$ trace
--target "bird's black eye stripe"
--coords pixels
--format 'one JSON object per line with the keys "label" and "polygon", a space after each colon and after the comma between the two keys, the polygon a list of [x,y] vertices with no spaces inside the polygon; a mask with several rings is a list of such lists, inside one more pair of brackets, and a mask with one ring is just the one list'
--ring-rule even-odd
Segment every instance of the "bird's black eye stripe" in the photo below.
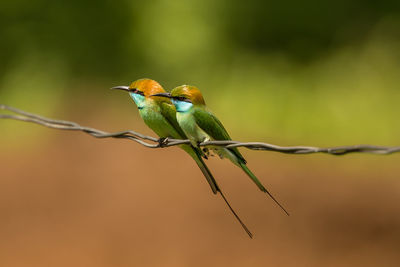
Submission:
{"label": "bird's black eye stripe", "polygon": [[191,103],[190,99],[187,98],[183,96],[179,96],[174,98],[177,99],[175,100],[187,102]]}
{"label": "bird's black eye stripe", "polygon": [[144,96],[144,92],[141,91],[136,88],[133,88],[128,91],[130,91],[137,94]]}

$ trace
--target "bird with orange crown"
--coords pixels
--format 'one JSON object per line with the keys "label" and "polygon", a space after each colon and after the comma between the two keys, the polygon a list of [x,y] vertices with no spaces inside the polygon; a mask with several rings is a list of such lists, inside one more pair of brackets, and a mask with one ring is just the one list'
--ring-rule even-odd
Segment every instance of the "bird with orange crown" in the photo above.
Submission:
{"label": "bird with orange crown", "polygon": [[[155,81],[150,79],[142,79],[135,81],[129,86],[117,86],[110,89],[124,90],[131,96],[138,108],[140,115],[148,127],[149,127],[161,138],[160,141],[162,144],[163,139],[167,138],[180,139],[187,139],[188,137],[178,124],[176,110],[170,99],[163,96],[168,95],[161,85]],[[192,157],[199,167],[209,184],[214,194],[220,194],[231,211],[241,225],[249,236],[252,237],[252,234],[233,209],[222,192],[221,189],[202,158],[203,153],[200,148],[188,144],[184,144],[179,146]],[[179,111],[186,108],[188,102],[183,101],[181,105],[177,105]]]}
{"label": "bird with orange crown", "polygon": [[[202,142],[217,140],[231,140],[230,136],[218,118],[207,108],[201,92],[197,87],[188,85],[183,85],[175,88],[169,93],[157,93],[152,96],[160,96],[171,99],[176,108],[176,115],[179,125],[194,147],[199,147],[198,144]],[[286,210],[264,186],[254,174],[250,170],[246,165],[247,162],[236,147],[225,148],[225,147],[214,146],[210,148],[222,158],[227,158],[244,171],[258,187],[261,191],[265,193],[288,215],[290,215]]]}

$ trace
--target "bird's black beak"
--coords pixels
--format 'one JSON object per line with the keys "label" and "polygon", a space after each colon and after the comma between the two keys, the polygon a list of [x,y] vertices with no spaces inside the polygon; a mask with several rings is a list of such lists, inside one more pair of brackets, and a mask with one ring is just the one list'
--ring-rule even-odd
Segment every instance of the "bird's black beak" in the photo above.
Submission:
{"label": "bird's black beak", "polygon": [[151,95],[152,96],[157,96],[169,98],[172,98],[171,94],[166,92],[164,93],[159,93]]}
{"label": "bird's black beak", "polygon": [[129,86],[116,86],[109,89],[113,89],[114,91],[114,89],[119,90],[130,91],[130,90]]}

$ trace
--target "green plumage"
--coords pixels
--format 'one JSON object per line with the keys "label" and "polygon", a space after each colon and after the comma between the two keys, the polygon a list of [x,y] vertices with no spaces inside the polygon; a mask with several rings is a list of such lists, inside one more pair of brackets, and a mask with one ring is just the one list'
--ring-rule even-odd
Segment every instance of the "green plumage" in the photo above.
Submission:
{"label": "green plumage", "polygon": [[[175,106],[167,102],[162,102],[152,99],[145,99],[146,103],[143,108],[139,111],[141,116],[145,123],[161,137],[171,137],[175,139],[187,139],[187,137],[177,122]],[[179,145],[185,151],[193,158],[205,177],[215,195],[218,191],[232,213],[241,225],[251,239],[252,238],[252,234],[245,224],[241,220],[231,206],[219,187],[215,179],[202,158],[202,153],[200,148],[189,145]]]}
{"label": "green plumage", "polygon": [[[201,142],[211,140],[232,140],[224,127],[217,117],[213,114],[204,106],[193,106],[190,110],[185,113],[177,113],[178,122],[182,129],[186,134],[192,140],[192,144],[196,146],[198,142]],[[246,161],[237,148],[223,148],[216,146],[211,148],[221,157],[230,159],[233,163],[241,168],[263,192],[267,192],[266,188],[262,184],[258,179],[249,169],[246,165]]]}
{"label": "green plumage", "polygon": [[[179,126],[176,117],[175,106],[165,101],[158,101],[151,99],[145,99],[146,102],[143,108],[139,110],[140,115],[148,127],[152,129],[159,137],[164,138],[168,137],[176,139],[187,139],[187,137]],[[218,186],[214,178],[202,159],[200,150],[196,148],[189,145],[181,145],[180,147],[190,155],[195,161],[206,178],[214,194],[216,194],[219,190]]]}
{"label": "green plumage", "polygon": [[[190,140],[193,146],[198,147],[198,143],[207,141],[218,140],[232,140],[225,128],[219,120],[206,106],[200,91],[196,87],[184,85],[173,89],[170,95],[177,111],[177,120],[179,125]],[[227,158],[242,169],[258,187],[262,191],[268,194],[275,203],[288,215],[290,214],[285,209],[262,184],[259,180],[250,170],[246,165],[246,161],[237,148],[226,148],[218,146],[211,146],[209,147],[222,158]]]}
{"label": "green plumage", "polygon": [[[207,108],[199,106],[194,106],[192,115],[195,121],[200,128],[204,131],[214,140],[231,140],[230,136],[222,124],[219,120],[211,111],[207,110]],[[239,164],[241,163],[246,164],[246,161],[237,148],[229,148],[228,150],[236,156],[234,163]]]}
{"label": "green plumage", "polygon": [[[167,94],[160,84],[153,80],[149,79],[140,79],[135,81],[129,86],[116,86],[110,89],[115,89],[127,91],[137,106],[139,110],[140,115],[148,127],[152,129],[160,138],[187,139],[186,135],[177,122],[176,113],[176,109],[169,98],[163,97]],[[219,193],[229,208],[232,213],[241,225],[251,239],[252,238],[252,234],[233,209],[219,187],[216,181],[202,158],[202,152],[200,148],[190,145],[179,145],[185,151],[194,159],[208,182],[214,194]]]}

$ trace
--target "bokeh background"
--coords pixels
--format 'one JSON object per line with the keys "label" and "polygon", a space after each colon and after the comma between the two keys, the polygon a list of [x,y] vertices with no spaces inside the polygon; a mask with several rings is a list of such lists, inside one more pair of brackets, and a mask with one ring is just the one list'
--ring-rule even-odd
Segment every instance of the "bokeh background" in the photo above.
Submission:
{"label": "bokeh background", "polygon": [[[233,138],[242,141],[261,141],[282,145],[334,146],[365,143],[392,146],[400,144],[400,1],[315,1],[208,0],[96,1],[2,0],[0,6],[0,102],[49,117],[75,121],[81,124],[109,131],[130,129],[153,135],[140,119],[135,106],[126,94],[107,89],[144,77],[153,78],[169,89],[182,84],[194,84],[203,91],[207,104],[223,122]],[[209,165],[234,207],[256,236],[250,241],[218,196],[212,195],[202,175],[190,158],[177,148],[152,150],[124,140],[99,140],[80,133],[58,131],[20,122],[1,120],[0,126],[0,266],[398,266],[400,259],[400,156],[354,155],[339,157],[324,155],[290,155],[242,150],[251,168],[293,215],[287,217],[230,162],[212,158]]]}

